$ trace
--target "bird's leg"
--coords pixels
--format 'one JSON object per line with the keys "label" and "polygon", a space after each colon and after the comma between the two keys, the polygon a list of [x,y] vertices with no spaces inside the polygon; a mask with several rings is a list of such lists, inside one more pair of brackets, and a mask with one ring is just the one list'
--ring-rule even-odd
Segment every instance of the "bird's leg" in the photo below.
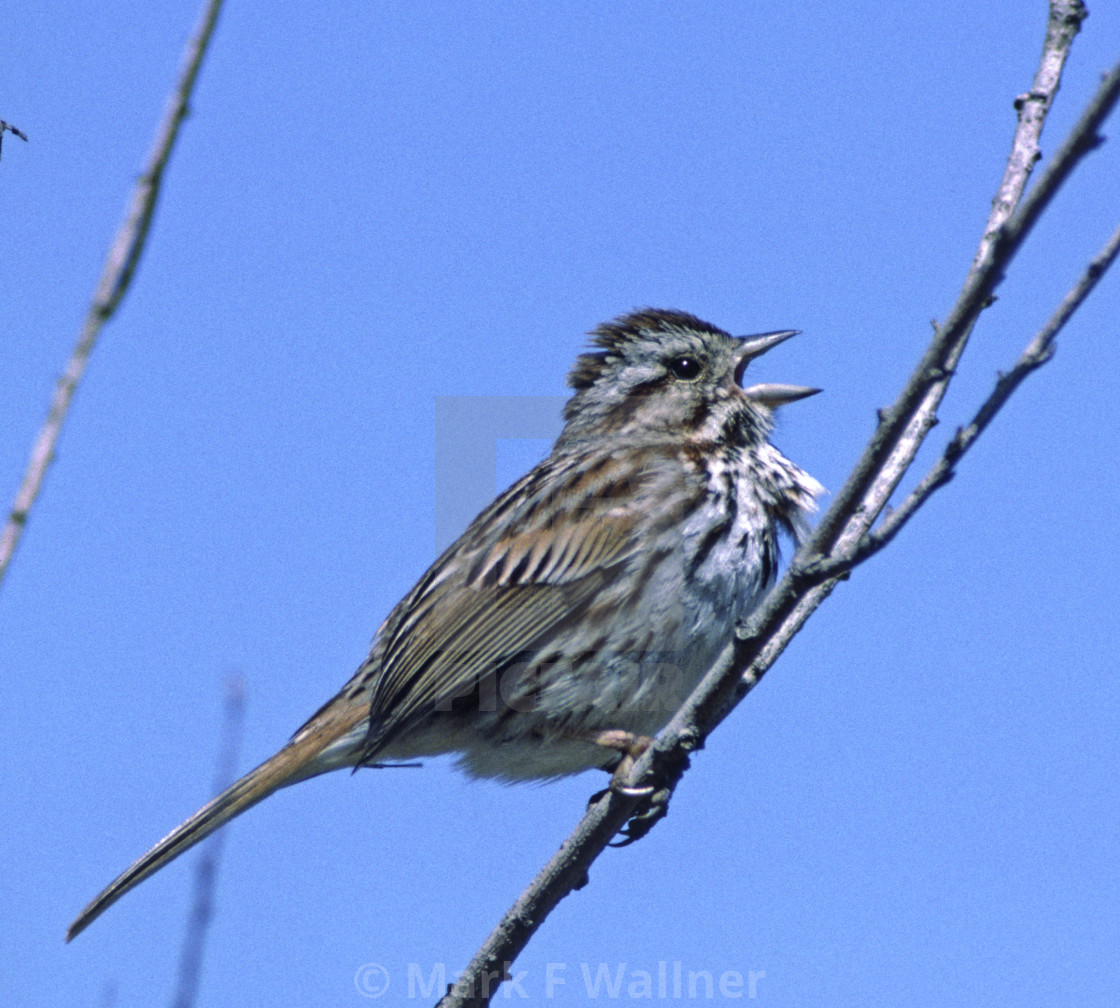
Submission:
{"label": "bird's leg", "polygon": [[655,786],[632,787],[625,783],[636,760],[650,748],[654,740],[647,736],[638,736],[622,730],[611,730],[589,734],[588,739],[599,745],[621,752],[622,756],[614,771],[608,788],[598,792],[589,799],[589,806],[609,792],[640,798],[639,802],[633,814],[621,831],[622,839],[611,844],[617,847],[626,846],[646,835],[656,822],[667,814],[669,800],[676,785],[689,763],[688,752],[682,752],[666,766],[663,758],[654,768]]}
{"label": "bird's leg", "polygon": [[620,752],[621,757],[613,772],[609,790],[615,793],[632,797],[647,798],[656,790],[651,786],[634,787],[625,783],[637,759],[641,757],[654,742],[650,736],[639,735],[623,730],[606,730],[590,734],[589,740],[598,745]]}

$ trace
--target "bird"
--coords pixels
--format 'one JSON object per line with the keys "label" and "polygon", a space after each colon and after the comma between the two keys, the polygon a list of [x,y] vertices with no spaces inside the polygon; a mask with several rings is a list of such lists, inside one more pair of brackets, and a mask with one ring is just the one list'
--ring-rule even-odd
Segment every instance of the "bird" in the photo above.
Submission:
{"label": "bird", "polygon": [[335,769],[381,767],[436,754],[453,754],[466,774],[509,782],[556,779],[594,768],[613,773],[611,787],[623,789],[625,772],[674,713],[775,579],[782,536],[803,539],[822,486],[769,442],[776,408],[821,391],[804,385],[742,384],[749,363],[798,332],[783,330],[738,338],[684,311],[642,308],[597,326],[567,377],[572,393],[563,410],[564,426],[549,455],[485,508],[391,611],[354,676],[279,751],[206,804],[133,863],[84,908],[66,932],[68,942],[131,889],[215,830],[279,789]]}

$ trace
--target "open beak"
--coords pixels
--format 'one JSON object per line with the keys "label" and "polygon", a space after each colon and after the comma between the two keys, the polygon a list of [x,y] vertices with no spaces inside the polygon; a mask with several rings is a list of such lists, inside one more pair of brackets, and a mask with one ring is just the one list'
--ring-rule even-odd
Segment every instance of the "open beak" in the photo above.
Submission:
{"label": "open beak", "polygon": [[817,388],[785,384],[764,383],[755,385],[743,390],[743,394],[754,402],[772,409],[817,394],[823,390]]}
{"label": "open beak", "polygon": [[[765,383],[743,388],[743,394],[754,402],[771,409],[811,396],[820,392],[818,388],[783,384]],[[798,330],[784,330],[742,337],[734,375],[736,383],[741,386],[743,376],[750,362],[773,347],[798,334]]]}

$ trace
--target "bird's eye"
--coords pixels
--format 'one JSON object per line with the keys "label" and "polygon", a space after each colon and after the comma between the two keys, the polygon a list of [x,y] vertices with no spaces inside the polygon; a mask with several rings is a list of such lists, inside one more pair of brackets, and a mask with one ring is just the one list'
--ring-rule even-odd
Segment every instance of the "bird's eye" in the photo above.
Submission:
{"label": "bird's eye", "polygon": [[701,363],[695,357],[681,356],[668,360],[668,368],[677,379],[690,380],[695,379],[701,372]]}

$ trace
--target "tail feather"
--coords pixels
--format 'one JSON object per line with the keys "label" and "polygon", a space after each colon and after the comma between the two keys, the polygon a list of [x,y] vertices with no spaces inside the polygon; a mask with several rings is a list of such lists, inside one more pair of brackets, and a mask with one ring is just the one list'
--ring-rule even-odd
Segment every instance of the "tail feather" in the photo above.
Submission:
{"label": "tail feather", "polygon": [[236,782],[196,812],[161,840],[120,875],[84,908],[67,930],[66,941],[70,942],[109,907],[141,882],[232,819],[282,787],[354,762],[343,755],[349,747],[336,746],[355,730],[358,711],[344,709],[342,717],[330,717],[339,713],[328,705],[279,752]]}

